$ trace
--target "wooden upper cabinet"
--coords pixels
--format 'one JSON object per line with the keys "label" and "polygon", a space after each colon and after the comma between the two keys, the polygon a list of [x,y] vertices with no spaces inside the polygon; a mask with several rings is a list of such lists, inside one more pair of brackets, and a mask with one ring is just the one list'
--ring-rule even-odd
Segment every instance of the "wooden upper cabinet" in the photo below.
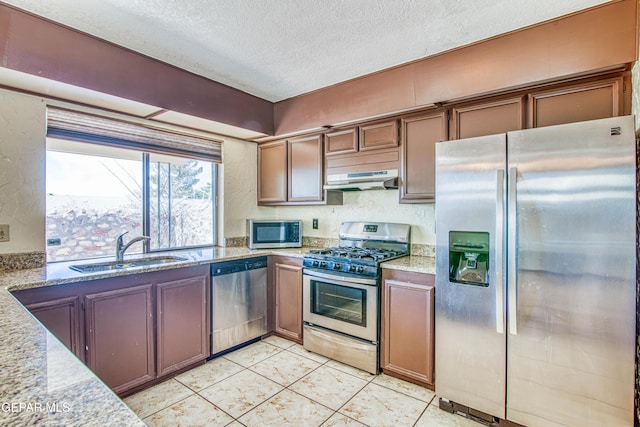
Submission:
{"label": "wooden upper cabinet", "polygon": [[289,140],[287,149],[288,155],[288,202],[323,201],[323,152],[322,135],[315,135]]}
{"label": "wooden upper cabinet", "polygon": [[398,146],[398,121],[394,120],[375,123],[367,125],[359,126],[359,142],[360,140],[359,150],[362,151],[385,148],[392,148]]}
{"label": "wooden upper cabinet", "polygon": [[258,188],[257,195],[258,203],[263,203],[286,202],[287,198],[287,145],[285,140],[258,145]]}
{"label": "wooden upper cabinet", "polygon": [[525,123],[525,107],[524,96],[495,101],[476,103],[469,105],[456,106],[452,110],[451,130],[450,131],[451,139],[458,139],[497,134],[504,133],[511,131],[524,129]]}
{"label": "wooden upper cabinet", "polygon": [[339,154],[354,153],[358,151],[358,137],[357,128],[350,128],[352,129],[341,130],[330,132],[325,134],[325,152],[327,156]]}
{"label": "wooden upper cabinet", "polygon": [[623,76],[554,89],[531,93],[528,102],[528,128],[548,126],[618,116],[623,114],[624,96],[624,85]]}
{"label": "wooden upper cabinet", "polygon": [[325,134],[326,145],[325,152],[327,156],[354,153],[364,151],[388,148],[393,148],[398,146],[398,121],[394,119],[371,123],[347,129],[338,130],[331,132]]}
{"label": "wooden upper cabinet", "polygon": [[400,174],[401,178],[400,187],[400,203],[424,203],[433,202],[435,195],[435,142],[447,140],[447,115],[446,110],[434,113],[411,116],[401,119],[401,145]]}

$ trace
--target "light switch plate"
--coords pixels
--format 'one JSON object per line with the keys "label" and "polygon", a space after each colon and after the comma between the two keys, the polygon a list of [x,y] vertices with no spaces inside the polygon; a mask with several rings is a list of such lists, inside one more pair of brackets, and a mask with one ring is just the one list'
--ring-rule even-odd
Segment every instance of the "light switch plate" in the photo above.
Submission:
{"label": "light switch plate", "polygon": [[7,224],[0,224],[0,242],[6,242],[10,240],[9,229],[9,225]]}

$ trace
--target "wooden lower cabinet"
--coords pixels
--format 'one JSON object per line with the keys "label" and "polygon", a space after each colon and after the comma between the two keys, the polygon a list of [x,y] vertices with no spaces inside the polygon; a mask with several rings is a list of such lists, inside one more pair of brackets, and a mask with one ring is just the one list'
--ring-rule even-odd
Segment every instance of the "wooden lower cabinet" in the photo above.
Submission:
{"label": "wooden lower cabinet", "polygon": [[269,262],[271,277],[275,310],[274,317],[274,330],[276,334],[302,344],[303,337],[302,302],[302,259],[277,256],[271,256]]}
{"label": "wooden lower cabinet", "polygon": [[149,283],[144,285],[86,295],[85,300],[85,312],[87,355],[87,365],[95,373],[115,392],[119,393],[143,384],[155,378],[154,358],[155,359],[153,302],[152,293],[153,285]]}
{"label": "wooden lower cabinet", "polygon": [[17,291],[13,294],[62,342],[84,361],[90,369],[118,394],[122,396],[140,389],[148,383],[159,380],[205,360],[210,355],[209,342],[210,325],[209,318],[209,264],[198,266],[123,276],[98,280]]}
{"label": "wooden lower cabinet", "polygon": [[434,275],[383,269],[382,282],[382,323],[381,346],[381,367],[384,373],[433,388],[434,384],[434,366],[435,350],[434,329],[435,279]]}
{"label": "wooden lower cabinet", "polygon": [[208,275],[167,282],[157,284],[156,306],[157,320],[157,364],[158,376],[166,375],[203,360],[210,355],[209,342],[209,317],[208,312],[209,284]]}
{"label": "wooden lower cabinet", "polygon": [[30,304],[26,306],[37,319],[80,359],[84,361],[84,350],[81,339],[80,321],[80,298],[77,296],[71,296]]}

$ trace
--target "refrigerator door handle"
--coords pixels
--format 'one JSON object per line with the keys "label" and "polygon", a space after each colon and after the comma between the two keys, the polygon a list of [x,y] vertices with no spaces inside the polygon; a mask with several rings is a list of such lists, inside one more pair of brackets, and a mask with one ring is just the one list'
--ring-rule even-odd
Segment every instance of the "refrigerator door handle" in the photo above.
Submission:
{"label": "refrigerator door handle", "polygon": [[505,183],[504,179],[505,171],[502,169],[497,170],[496,202],[495,255],[495,262],[496,267],[495,274],[496,292],[495,290],[496,298],[496,332],[500,334],[504,334],[504,304],[503,297],[504,289],[503,256],[504,238],[503,234],[504,226],[504,191]]}
{"label": "refrigerator door handle", "polygon": [[508,261],[507,265],[508,271],[508,314],[509,332],[513,335],[517,335],[517,260],[516,256],[517,232],[517,204],[516,199],[517,193],[516,189],[517,177],[517,168],[514,167],[509,169],[508,186],[508,240],[507,244],[508,248]]}

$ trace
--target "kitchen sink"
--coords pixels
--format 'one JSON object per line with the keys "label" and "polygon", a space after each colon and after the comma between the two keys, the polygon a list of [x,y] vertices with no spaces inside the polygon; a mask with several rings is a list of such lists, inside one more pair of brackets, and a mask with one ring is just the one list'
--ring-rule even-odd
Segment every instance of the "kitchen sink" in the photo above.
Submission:
{"label": "kitchen sink", "polygon": [[159,256],[157,257],[135,259],[120,262],[116,261],[86,264],[72,265],[68,267],[71,269],[83,273],[89,273],[107,271],[126,269],[136,267],[158,265],[188,260],[187,258],[172,256]]}

